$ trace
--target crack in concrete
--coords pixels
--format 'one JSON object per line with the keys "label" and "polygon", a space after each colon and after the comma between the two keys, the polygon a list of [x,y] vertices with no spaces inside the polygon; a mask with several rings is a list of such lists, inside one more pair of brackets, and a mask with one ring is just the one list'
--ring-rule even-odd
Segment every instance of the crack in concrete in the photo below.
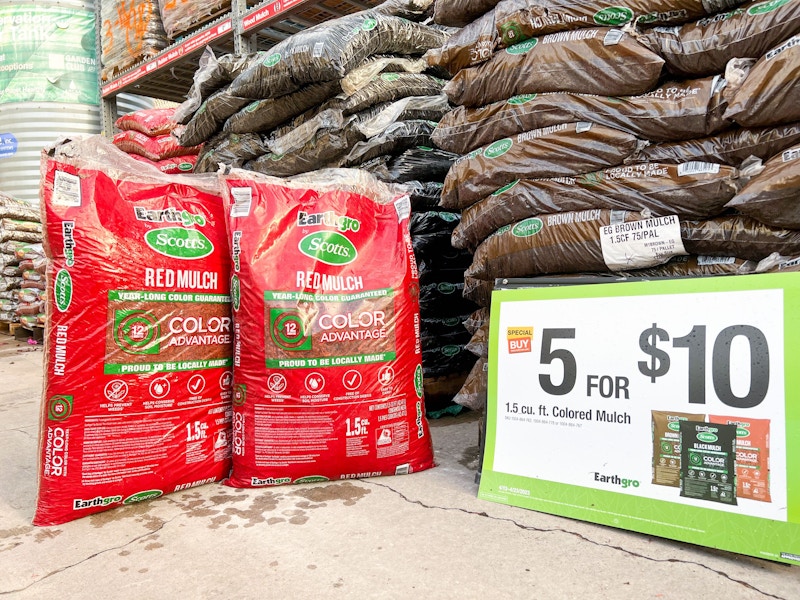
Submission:
{"label": "crack in concrete", "polygon": [[123,544],[102,550],[88,556],[72,564],[66,565],[48,573],[38,579],[23,587],[11,590],[4,591],[0,591],[0,596],[12,594],[24,591],[34,586],[51,577],[78,566],[95,558],[101,555],[124,548],[140,540],[160,531],[169,523],[181,515],[178,515],[170,519],[163,521],[161,525],[155,530],[150,530],[134,538]]}
{"label": "crack in concrete", "polygon": [[510,518],[494,517],[483,511],[473,511],[457,507],[446,507],[427,504],[419,500],[410,499],[401,492],[385,484],[365,479],[360,482],[384,488],[394,493],[410,504],[416,504],[424,508],[460,512],[474,516],[482,517],[497,521],[510,523],[523,530],[545,533],[551,533],[558,532],[571,535],[591,544],[616,550],[631,556],[658,563],[678,563],[688,565],[694,565],[753,591],[767,598],[772,598],[776,600],[789,600],[781,596],[774,595],[759,589],[747,582],[730,576],[725,572],[695,561],[672,558],[668,559],[658,559],[632,551],[617,545],[607,544],[590,539],[580,533],[561,528],[543,528],[521,524]]}

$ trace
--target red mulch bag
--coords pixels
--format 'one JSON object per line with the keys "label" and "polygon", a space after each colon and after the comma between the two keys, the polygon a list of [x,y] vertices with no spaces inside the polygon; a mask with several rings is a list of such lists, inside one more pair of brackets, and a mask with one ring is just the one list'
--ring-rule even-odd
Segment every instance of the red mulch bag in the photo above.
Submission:
{"label": "red mulch bag", "polygon": [[44,392],[41,412],[39,486],[34,525],[54,525],[118,506],[127,505],[223,478],[229,474],[232,385],[232,364],[229,265],[223,212],[217,177],[166,176],[142,167],[99,135],[81,141],[64,143],[42,154],[42,191],[48,288]]}
{"label": "red mulch bag", "polygon": [[172,131],[178,125],[173,118],[176,108],[152,108],[132,112],[122,116],[116,120],[115,125],[118,129],[123,131],[130,130],[138,131],[148,136],[154,136],[166,134]]}
{"label": "red mulch bag", "polygon": [[235,169],[223,177],[222,194],[229,209],[228,230],[231,241],[233,272],[231,287],[235,326],[234,354],[233,470],[228,484],[237,488],[412,473],[433,467],[433,453],[424,404],[420,336],[418,275],[409,232],[410,200],[402,193],[359,170],[326,170],[286,180]]}
{"label": "red mulch bag", "polygon": [[140,155],[154,162],[179,156],[199,154],[202,145],[187,147],[181,145],[176,137],[170,133],[151,137],[133,129],[117,133],[113,138],[113,143],[126,153]]}
{"label": "red mulch bag", "polygon": [[132,158],[140,162],[143,162],[156,168],[164,174],[172,174],[189,173],[193,172],[199,156],[197,154],[191,155],[173,157],[157,161],[153,161],[138,154],[129,154]]}

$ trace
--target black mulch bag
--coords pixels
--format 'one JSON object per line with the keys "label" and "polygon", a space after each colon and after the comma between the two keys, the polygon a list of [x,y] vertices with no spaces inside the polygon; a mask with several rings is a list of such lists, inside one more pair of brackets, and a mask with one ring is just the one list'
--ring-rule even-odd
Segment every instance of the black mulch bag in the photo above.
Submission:
{"label": "black mulch bag", "polygon": [[439,282],[420,286],[420,312],[427,317],[443,317],[470,312],[476,309],[477,305],[470,300],[463,297],[464,283]]}
{"label": "black mulch bag", "polygon": [[458,154],[426,146],[419,146],[408,150],[391,160],[387,166],[389,181],[401,183],[414,180],[434,181],[436,180],[443,181],[451,166],[459,156]]}
{"label": "black mulch bag", "polygon": [[396,121],[380,134],[367,140],[354,144],[351,150],[341,163],[342,167],[354,167],[384,154],[396,154],[415,146],[431,146],[431,135],[436,126],[435,122],[422,120]]}
{"label": "black mulch bag", "polygon": [[211,95],[200,107],[185,127],[180,135],[180,144],[187,147],[198,145],[205,142],[221,129],[226,120],[250,102],[250,99],[232,95],[227,87]]}
{"label": "black mulch bag", "polygon": [[255,133],[245,134],[230,134],[222,133],[215,136],[205,145],[198,158],[194,171],[196,173],[212,173],[217,172],[220,163],[236,167],[240,167],[246,162],[269,151],[260,135]]}
{"label": "black mulch bag", "polygon": [[382,73],[356,92],[339,100],[335,103],[337,108],[341,108],[346,115],[357,113],[383,102],[392,102],[404,98],[415,96],[436,96],[441,95],[446,81],[426,74],[404,73]]}
{"label": "black mulch bag", "polygon": [[468,314],[449,317],[422,317],[420,331],[423,338],[435,336],[446,335],[455,333],[466,332],[469,339],[469,334],[464,326],[464,321],[470,316]]}
{"label": "black mulch bag", "polygon": [[465,344],[450,344],[439,346],[430,346],[426,347],[423,343],[422,359],[423,367],[423,375],[427,377],[438,377],[446,374],[468,372],[479,358],[467,350]]}

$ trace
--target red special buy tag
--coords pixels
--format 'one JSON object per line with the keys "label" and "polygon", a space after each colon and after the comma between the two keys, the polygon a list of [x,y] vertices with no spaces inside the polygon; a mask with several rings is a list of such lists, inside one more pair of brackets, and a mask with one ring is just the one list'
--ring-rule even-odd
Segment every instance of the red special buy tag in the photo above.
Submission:
{"label": "red special buy tag", "polygon": [[409,200],[364,172],[343,170],[319,172],[314,179],[286,181],[237,170],[223,179],[223,194],[228,206],[233,271],[231,292],[234,311],[234,380],[233,469],[229,484],[244,487],[410,473],[432,467],[433,455],[423,401],[417,272],[408,231]]}

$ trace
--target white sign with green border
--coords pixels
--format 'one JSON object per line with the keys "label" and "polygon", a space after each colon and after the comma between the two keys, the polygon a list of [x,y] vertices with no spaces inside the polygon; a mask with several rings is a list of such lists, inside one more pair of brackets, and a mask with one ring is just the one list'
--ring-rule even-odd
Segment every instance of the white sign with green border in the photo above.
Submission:
{"label": "white sign with green border", "polygon": [[[492,299],[486,443],[479,495],[483,499],[791,564],[800,564],[800,370],[800,273],[771,274],[497,290]],[[661,414],[675,420],[663,431],[654,426]],[[747,438],[750,424],[760,424],[761,434]]]}

